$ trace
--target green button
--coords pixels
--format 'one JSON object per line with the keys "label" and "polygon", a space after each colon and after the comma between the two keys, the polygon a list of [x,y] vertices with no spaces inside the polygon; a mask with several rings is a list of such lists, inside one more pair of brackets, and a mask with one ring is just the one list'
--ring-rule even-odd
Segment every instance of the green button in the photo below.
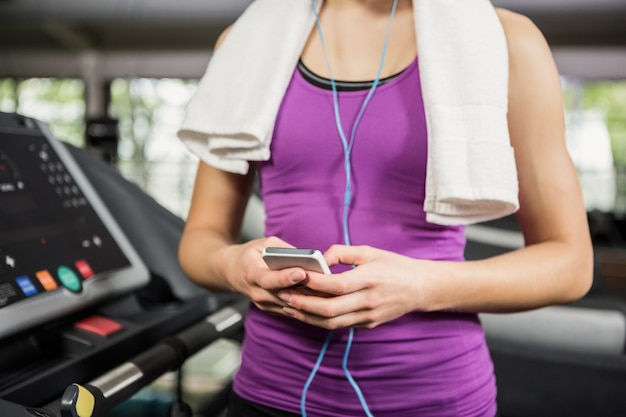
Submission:
{"label": "green button", "polygon": [[75,272],[69,268],[65,266],[60,266],[57,271],[60,280],[63,285],[69,290],[77,293],[82,290],[82,286],[81,282],[79,278]]}

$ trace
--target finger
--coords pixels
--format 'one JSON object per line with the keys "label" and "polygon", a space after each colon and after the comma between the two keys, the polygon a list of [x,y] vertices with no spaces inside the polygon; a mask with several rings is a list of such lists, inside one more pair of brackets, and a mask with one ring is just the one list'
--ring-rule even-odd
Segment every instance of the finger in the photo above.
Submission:
{"label": "finger", "polygon": [[329,297],[333,297],[336,295],[328,293],[314,290],[306,286],[302,285],[295,285],[297,286],[290,287],[288,290],[297,292],[306,296],[314,296],[327,298]]}
{"label": "finger", "polygon": [[359,291],[363,289],[368,285],[365,279],[358,279],[358,275],[354,275],[363,272],[356,269],[347,271],[337,274],[328,275],[311,272],[307,272],[306,287],[316,292],[324,293],[339,296]]}
{"label": "finger", "polygon": [[255,305],[261,310],[268,313],[279,314],[284,315],[284,311],[285,306],[280,304],[268,302],[254,302]]}
{"label": "finger", "polygon": [[291,307],[283,307],[283,314],[308,324],[330,330],[352,327],[371,328],[375,327],[378,324],[371,320],[369,312],[365,311],[358,311],[335,317],[330,318],[318,316],[300,311],[297,310]]}
{"label": "finger", "polygon": [[356,311],[362,310],[365,306],[362,293],[353,293],[341,296],[333,297],[328,297],[308,296],[296,291],[290,290],[283,290],[278,293],[278,297],[290,307],[298,311],[329,319],[350,313]]}
{"label": "finger", "polygon": [[324,257],[329,266],[340,264],[349,265],[360,265],[368,261],[369,256],[369,252],[365,246],[357,246],[333,245],[324,253]]}
{"label": "finger", "polygon": [[262,288],[268,291],[275,291],[297,285],[304,285],[307,279],[307,273],[301,268],[288,268],[280,270],[270,270],[268,267],[259,277],[257,280],[257,285]]}
{"label": "finger", "polygon": [[260,310],[277,314],[284,315],[283,308],[287,306],[285,302],[279,298],[277,294],[269,291],[264,290],[259,287],[257,287],[248,294],[250,301],[256,305]]}

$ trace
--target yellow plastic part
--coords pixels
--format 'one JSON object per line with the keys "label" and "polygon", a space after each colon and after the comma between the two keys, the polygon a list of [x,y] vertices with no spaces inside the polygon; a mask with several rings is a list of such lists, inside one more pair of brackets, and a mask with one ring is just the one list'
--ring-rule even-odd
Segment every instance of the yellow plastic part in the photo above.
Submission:
{"label": "yellow plastic part", "polygon": [[75,407],[76,412],[79,417],[91,417],[93,413],[95,406],[95,398],[92,393],[83,387],[77,384],[73,384],[78,388],[78,394],[76,402]]}

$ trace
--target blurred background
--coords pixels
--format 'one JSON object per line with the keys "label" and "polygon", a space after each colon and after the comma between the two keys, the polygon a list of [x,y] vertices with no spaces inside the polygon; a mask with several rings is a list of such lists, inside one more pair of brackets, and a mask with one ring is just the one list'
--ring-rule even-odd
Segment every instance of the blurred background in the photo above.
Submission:
{"label": "blurred background", "polygon": [[[197,162],[175,138],[185,107],[211,58],[213,45],[220,33],[242,13],[253,0],[0,0],[0,112],[19,112],[47,123],[56,138],[76,146],[87,148],[111,164],[125,177],[138,185],[165,207],[184,219],[187,213]],[[566,115],[567,143],[580,177],[599,263],[603,268],[601,285],[618,296],[626,296],[626,0],[493,0],[493,4],[527,15],[540,27],[550,44],[561,76]],[[238,364],[236,347],[228,345],[201,357],[189,367],[188,390],[205,393],[232,373]],[[143,405],[168,400],[174,378],[170,375],[160,380],[154,389],[139,393]],[[125,409],[118,415],[141,415]],[[154,410],[147,415],[161,415]]]}
{"label": "blurred background", "polygon": [[[252,0],[0,0],[0,111],[21,113],[47,122],[57,138],[79,146],[88,146],[116,165],[123,174],[139,184],[165,206],[183,218],[186,214],[196,161],[180,145],[175,136],[185,106],[211,57],[211,50],[219,34],[250,4]],[[529,16],[542,30],[551,46],[562,78],[567,115],[567,139],[584,187],[588,208],[622,217],[626,212],[626,0],[493,0],[494,5],[511,9]]]}

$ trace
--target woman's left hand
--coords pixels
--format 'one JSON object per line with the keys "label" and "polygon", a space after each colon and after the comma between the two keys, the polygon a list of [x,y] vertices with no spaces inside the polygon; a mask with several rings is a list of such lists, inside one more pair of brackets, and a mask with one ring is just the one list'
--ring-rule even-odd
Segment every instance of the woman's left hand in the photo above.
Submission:
{"label": "woman's left hand", "polygon": [[306,287],[296,288],[280,291],[278,295],[287,305],[283,310],[285,314],[312,325],[329,329],[352,327],[372,328],[397,318],[409,312],[418,310],[423,311],[429,310],[429,294],[432,288],[436,266],[434,261],[423,261],[366,246],[354,246],[334,245],[323,255],[330,267],[337,264],[353,265],[356,267],[340,274],[326,275],[307,271]]}

